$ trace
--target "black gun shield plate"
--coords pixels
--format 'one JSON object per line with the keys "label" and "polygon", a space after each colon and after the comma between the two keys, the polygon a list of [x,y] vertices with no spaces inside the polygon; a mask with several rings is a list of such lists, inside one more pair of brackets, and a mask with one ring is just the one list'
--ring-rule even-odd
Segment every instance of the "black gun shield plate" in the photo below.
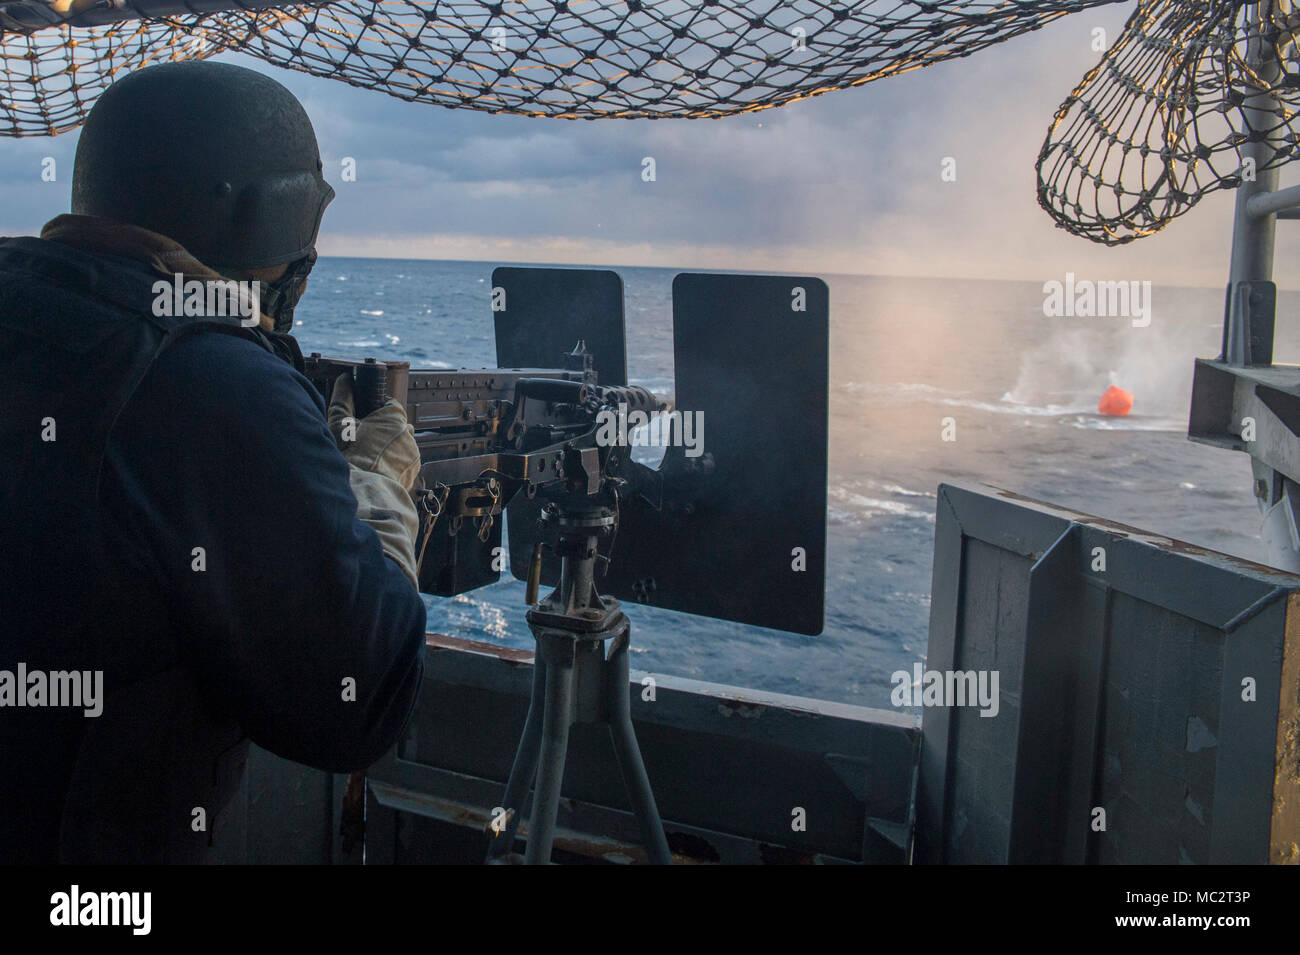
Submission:
{"label": "black gun shield plate", "polygon": [[[492,272],[492,287],[505,290],[505,310],[494,313],[497,365],[503,368],[564,368],[563,360],[580,340],[585,341],[600,385],[626,385],[626,364],[623,289],[621,277],[611,270],[552,268],[498,267]],[[540,514],[540,503],[519,496],[506,508],[512,574],[526,580],[528,563],[538,534],[536,522]],[[542,579],[551,585],[558,581],[561,561],[548,552],[544,553]]]}
{"label": "black gun shield plate", "polygon": [[563,368],[563,360],[580,340],[585,340],[601,385],[626,385],[623,289],[621,277],[614,271],[548,268],[498,267],[492,272],[492,288],[505,290],[505,310],[494,313],[497,362],[501,368]]}
{"label": "black gun shield plate", "polygon": [[[624,504],[607,574],[596,579],[601,592],[674,610],[810,635],[820,634],[824,626],[828,413],[828,287],[817,278],[685,273],[677,276],[673,285],[676,409],[703,412],[703,452],[713,455],[715,470],[704,481],[691,509],[653,509],[634,499]],[[662,466],[666,498],[689,463],[682,447],[668,447]],[[807,562],[799,571],[796,547]]]}

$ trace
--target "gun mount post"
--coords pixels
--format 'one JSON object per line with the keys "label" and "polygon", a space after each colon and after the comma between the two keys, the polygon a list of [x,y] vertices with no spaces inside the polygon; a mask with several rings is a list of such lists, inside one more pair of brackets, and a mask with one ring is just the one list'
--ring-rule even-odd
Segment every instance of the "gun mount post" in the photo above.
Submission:
{"label": "gun mount post", "polygon": [[503,800],[504,822],[491,830],[487,862],[504,861],[512,847],[530,787],[535,792],[527,835],[526,864],[549,864],[571,729],[574,722],[603,723],[608,727],[627,794],[641,829],[648,858],[654,864],[672,864],[671,855],[631,719],[628,658],[630,623],[617,599],[599,595],[595,583],[598,538],[612,534],[618,521],[614,511],[602,505],[550,506],[545,513],[558,530],[556,550],[563,560],[558,587],[529,611],[526,617],[537,644],[531,702]]}
{"label": "gun mount post", "polygon": [[[1236,191],[1228,296],[1225,312],[1225,328],[1222,359],[1234,365],[1269,364],[1272,358],[1251,353],[1251,325],[1266,321],[1271,325],[1272,315],[1265,316],[1250,308],[1251,283],[1272,283],[1276,215],[1271,212],[1261,212],[1269,195],[1275,192],[1279,176],[1277,166],[1265,167],[1277,147],[1277,136],[1258,133],[1240,147],[1244,166],[1250,163],[1251,175],[1247,177],[1243,167],[1243,181]],[[1263,35],[1265,15],[1271,0],[1252,6],[1246,16],[1255,18],[1256,30],[1247,43],[1247,62],[1261,80],[1273,83],[1281,72],[1277,52]],[[1243,108],[1253,130],[1268,130],[1275,105],[1268,91],[1256,91],[1246,99]]]}
{"label": "gun mount post", "polygon": [[[1273,275],[1274,244],[1277,218],[1292,218],[1300,199],[1296,189],[1278,190],[1278,167],[1266,165],[1285,144],[1275,118],[1277,103],[1265,88],[1248,95],[1242,107],[1253,135],[1240,148],[1243,163],[1242,180],[1236,191],[1230,270],[1225,305],[1222,350],[1217,361],[1197,361],[1188,434],[1194,440],[1250,453],[1254,490],[1264,520],[1262,533],[1271,565],[1300,573],[1300,472],[1279,467],[1300,428],[1295,399],[1300,390],[1300,378],[1288,369],[1272,364],[1277,295]],[[1277,0],[1262,0],[1242,13],[1254,26],[1246,47],[1246,63],[1261,83],[1274,88],[1282,72],[1280,40],[1268,34],[1270,8]]]}

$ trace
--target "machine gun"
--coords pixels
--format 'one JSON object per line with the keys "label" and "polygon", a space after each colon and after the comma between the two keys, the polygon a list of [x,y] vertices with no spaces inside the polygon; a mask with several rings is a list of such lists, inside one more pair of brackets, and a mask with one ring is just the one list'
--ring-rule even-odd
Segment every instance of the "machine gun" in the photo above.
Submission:
{"label": "machine gun", "polygon": [[[403,362],[349,361],[310,355],[305,372],[328,401],[339,375],[350,374],[360,416],[392,397],[405,405],[422,459],[416,495],[422,515],[417,551],[421,591],[451,596],[497,581],[504,568],[501,515],[509,529],[511,571],[527,584],[528,623],[537,643],[531,704],[502,803],[489,832],[488,861],[501,861],[510,853],[530,789],[535,793],[527,836],[527,862],[549,862],[571,723],[606,723],[650,860],[669,863],[671,856],[631,723],[628,656],[630,624],[617,597],[686,612],[809,634],[821,633],[824,609],[827,423],[828,293],[819,279],[736,275],[678,275],[673,286],[676,405],[711,422],[708,452],[669,444],[657,469],[632,460],[626,427],[602,430],[612,420],[665,411],[669,404],[644,388],[626,385],[622,282],[613,271],[498,268],[492,286],[499,369],[416,371]],[[540,584],[555,588],[539,600]]]}
{"label": "machine gun", "polygon": [[[598,440],[602,415],[652,414],[667,411],[671,403],[638,386],[601,386],[584,341],[579,341],[557,369],[412,370],[406,362],[354,361],[326,358],[315,352],[306,359],[306,374],[328,402],[339,375],[352,377],[357,414],[362,417],[391,397],[402,403],[415,430],[422,463],[414,493],[422,518],[416,548],[421,592],[451,597],[491,582],[502,567],[499,519],[516,496],[540,502],[542,523],[554,523],[562,511],[620,511],[620,498],[639,494],[648,505],[665,506],[660,473],[634,461],[617,446]],[[541,576],[544,543],[539,539],[531,549],[527,603],[534,603]],[[602,536],[612,540],[617,529],[616,520]]]}

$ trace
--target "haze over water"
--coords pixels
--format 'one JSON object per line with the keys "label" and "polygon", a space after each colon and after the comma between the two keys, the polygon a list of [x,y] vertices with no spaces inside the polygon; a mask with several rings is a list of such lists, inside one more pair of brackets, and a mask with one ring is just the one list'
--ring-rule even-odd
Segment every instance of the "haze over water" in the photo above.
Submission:
{"label": "haze over water", "polygon": [[[1185,436],[1194,358],[1218,355],[1223,290],[1154,286],[1151,326],[1136,329],[1128,318],[1045,318],[1041,283],[825,275],[831,302],[830,465],[826,630],[812,638],[628,604],[635,669],[889,709],[890,673],[925,660],[936,488],[943,481],[994,484],[1046,501],[1254,560],[1264,560],[1247,456],[1193,444]],[[298,313],[302,350],[347,358],[370,356],[410,361],[413,367],[487,367],[496,365],[489,297],[491,269],[500,263],[322,258]],[[672,392],[671,282],[678,269],[616,268],[624,280],[630,382]],[[453,599],[427,597],[430,631],[532,649],[520,581],[505,581]],[[1134,410],[1126,419],[1097,415],[1097,399],[1112,381],[1135,395]],[[1300,336],[1279,321],[1278,361],[1300,356]],[[942,418],[955,418],[956,441],[941,441]],[[1278,314],[1294,309],[1300,295],[1282,292]],[[743,589],[743,568],[728,577]]]}

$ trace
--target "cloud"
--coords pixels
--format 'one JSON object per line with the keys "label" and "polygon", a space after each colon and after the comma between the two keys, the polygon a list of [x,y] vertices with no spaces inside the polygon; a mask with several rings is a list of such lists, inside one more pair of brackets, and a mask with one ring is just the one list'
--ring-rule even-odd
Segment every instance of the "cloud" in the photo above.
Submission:
{"label": "cloud", "polygon": [[[1231,195],[1217,194],[1157,236],[1117,249],[1099,247],[1058,230],[1036,202],[1034,164],[1052,113],[1098,56],[1092,47],[1094,29],[1102,26],[1113,41],[1129,12],[1128,5],[1088,10],[966,58],[762,112],[716,120],[566,121],[479,113],[416,104],[229,55],[226,59],[263,70],[295,90],[313,118],[337,197],[327,216],[320,246],[329,254],[547,261],[1024,279],[1043,282],[1073,270],[1078,276],[1214,286],[1226,281],[1231,224]],[[52,140],[0,140],[0,228],[30,232],[66,206],[75,133]],[[60,181],[42,184],[38,176],[42,155],[58,157]],[[1296,237],[1279,229],[1278,261],[1300,252]],[[357,181],[341,181],[343,158],[356,160]],[[941,180],[941,162],[956,160],[957,181]],[[655,159],[655,181],[641,178],[645,157]],[[1289,282],[1290,270],[1278,269],[1279,282]]]}

